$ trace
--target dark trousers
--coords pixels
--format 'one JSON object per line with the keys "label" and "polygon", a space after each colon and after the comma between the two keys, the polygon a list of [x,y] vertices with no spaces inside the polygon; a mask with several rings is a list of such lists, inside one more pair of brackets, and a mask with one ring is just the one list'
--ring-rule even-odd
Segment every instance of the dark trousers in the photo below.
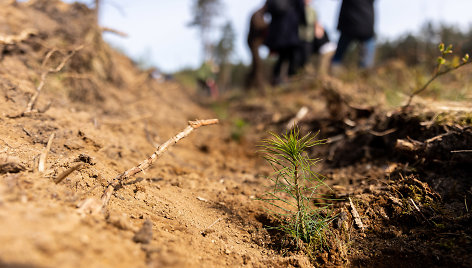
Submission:
{"label": "dark trousers", "polygon": [[332,60],[333,65],[341,64],[342,60],[343,60],[344,56],[348,49],[350,44],[354,41],[358,41],[361,47],[360,52],[360,59],[359,66],[362,68],[368,68],[372,67],[374,63],[375,51],[376,42],[375,41],[375,37],[367,38],[369,39],[360,40],[345,34],[341,33],[336,52]]}
{"label": "dark trousers", "polygon": [[281,72],[283,63],[288,62],[288,76],[291,76],[295,74],[297,70],[297,48],[296,46],[292,46],[290,47],[282,48],[277,51],[279,56],[273,70],[274,84],[281,82],[282,78],[282,74]]}

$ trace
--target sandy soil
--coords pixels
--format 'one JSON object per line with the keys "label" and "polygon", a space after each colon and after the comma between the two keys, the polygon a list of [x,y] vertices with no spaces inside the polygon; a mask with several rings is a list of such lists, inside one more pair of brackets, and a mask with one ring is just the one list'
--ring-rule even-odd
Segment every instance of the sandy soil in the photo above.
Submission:
{"label": "sandy soil", "polygon": [[[230,115],[224,117],[197,101],[195,96],[175,82],[158,82],[148,72],[138,70],[129,59],[108,47],[94,25],[90,25],[94,14],[80,4],[69,5],[54,1],[35,1],[15,4],[0,0],[0,36],[17,36],[9,43],[1,43],[0,88],[0,266],[9,267],[310,267],[314,266],[409,267],[472,267],[471,208],[472,192],[470,158],[464,153],[451,154],[450,150],[471,148],[472,140],[470,121],[433,123],[437,108],[424,106],[406,111],[388,111],[365,105],[374,90],[364,85],[345,85],[334,79],[320,83],[309,79],[296,82],[289,90],[280,89],[268,95],[217,102]],[[267,224],[276,224],[257,198],[267,190],[270,168],[257,153],[257,145],[270,131],[283,132],[287,123],[303,105],[309,108],[309,114],[299,123],[303,132],[320,130],[320,138],[331,138],[328,143],[310,153],[326,160],[318,167],[326,177],[327,188],[322,192],[333,198],[333,209],[339,216],[330,227],[330,250],[311,254],[302,248],[284,248],[286,237],[265,228]],[[80,213],[76,206],[88,198],[99,198],[113,178],[149,157],[157,147],[187,127],[187,120],[221,117],[220,124],[200,128],[171,148],[148,169],[134,176],[115,191],[104,210],[96,214]],[[60,72],[49,72],[32,113],[23,113],[41,81],[41,74],[49,68],[58,66],[71,50],[85,45],[71,57]],[[444,135],[413,151],[400,151],[395,145],[398,139],[410,139],[423,143],[439,135]],[[39,157],[45,151],[50,135],[54,133],[44,172],[38,172]],[[367,228],[361,231],[354,222],[349,196]],[[57,185],[53,180],[66,170],[79,163],[83,164]],[[454,118],[467,118],[468,114],[449,110]],[[56,50],[46,65],[41,65],[51,50]],[[237,128],[236,120],[244,120],[248,125]],[[31,34],[20,37],[27,29]],[[350,96],[348,106],[344,96]]]}

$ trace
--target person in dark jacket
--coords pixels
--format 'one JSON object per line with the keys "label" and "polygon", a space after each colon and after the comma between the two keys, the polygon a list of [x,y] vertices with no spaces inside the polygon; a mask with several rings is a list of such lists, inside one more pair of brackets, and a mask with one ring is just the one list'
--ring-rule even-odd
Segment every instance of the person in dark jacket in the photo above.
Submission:
{"label": "person in dark jacket", "polygon": [[268,31],[268,25],[264,19],[264,15],[267,9],[267,5],[265,3],[264,6],[259,9],[251,16],[247,41],[252,57],[251,69],[246,80],[246,89],[253,88],[264,89],[265,85],[263,62],[259,54],[259,48],[264,44]]}
{"label": "person in dark jacket", "polygon": [[361,46],[361,52],[359,65],[363,68],[369,68],[373,66],[375,53],[375,43],[374,20],[374,0],[343,0],[339,16],[338,29],[341,34],[335,54],[332,60],[332,65],[334,68],[342,63],[342,60],[349,46],[353,41],[357,41]]}
{"label": "person in dark jacket", "polygon": [[266,0],[267,11],[271,16],[271,20],[267,37],[265,41],[266,46],[273,52],[278,53],[278,59],[274,67],[273,74],[273,84],[277,84],[281,82],[282,78],[282,65],[284,62],[288,62],[288,75],[290,76],[296,73],[298,67],[297,64],[297,50],[300,44],[299,33],[299,25],[306,25],[305,10],[304,0]]}

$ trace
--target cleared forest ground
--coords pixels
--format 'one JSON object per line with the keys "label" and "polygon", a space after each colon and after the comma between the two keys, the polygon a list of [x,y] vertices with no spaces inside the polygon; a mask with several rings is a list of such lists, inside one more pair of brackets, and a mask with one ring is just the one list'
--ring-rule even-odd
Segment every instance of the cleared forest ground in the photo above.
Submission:
{"label": "cleared forest ground", "polygon": [[[360,82],[345,84],[335,79],[315,80],[305,78],[290,85],[289,89],[275,89],[267,95],[252,94],[215,103],[224,109],[226,116],[196,102],[188,90],[174,82],[156,82],[148,72],[138,70],[128,58],[110,48],[101,38],[101,31],[92,22],[93,12],[81,4],[68,5],[57,1],[32,1],[14,4],[0,1],[0,35],[11,38],[1,43],[0,88],[0,266],[12,267],[292,267],[331,266],[394,267],[472,267],[471,179],[472,109],[468,103],[443,103],[418,100],[412,108],[404,111],[377,105],[365,105],[375,90]],[[285,236],[264,227],[275,223],[257,198],[267,190],[270,168],[257,153],[257,146],[270,130],[281,134],[302,107],[308,107],[308,113],[298,122],[303,133],[320,131],[320,138],[328,138],[328,143],[311,151],[312,155],[325,159],[318,167],[329,187],[322,192],[333,199],[333,209],[339,215],[330,228],[330,251],[311,254],[302,248],[287,247]],[[148,158],[160,145],[187,127],[187,121],[220,117],[220,124],[201,127],[172,147],[149,168],[117,187],[104,210],[90,215],[76,208],[86,198],[100,198],[113,178]],[[353,206],[357,210],[366,229],[358,229],[352,215]],[[79,164],[78,168],[59,183],[53,182],[61,173]],[[43,173],[38,171],[39,160],[50,143]],[[244,127],[234,123],[239,120],[246,122]],[[28,110],[34,96],[38,99]],[[53,71],[63,63],[63,69]]]}

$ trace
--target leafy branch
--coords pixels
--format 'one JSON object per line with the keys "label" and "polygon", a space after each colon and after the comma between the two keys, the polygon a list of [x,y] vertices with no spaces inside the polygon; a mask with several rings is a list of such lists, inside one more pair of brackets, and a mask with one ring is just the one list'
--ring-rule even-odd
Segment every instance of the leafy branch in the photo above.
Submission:
{"label": "leafy branch", "polygon": [[[469,54],[465,54],[460,63],[449,62],[446,58],[447,54],[453,54],[452,45],[445,46],[442,42],[439,46],[439,50],[442,55],[437,58],[437,64],[432,76],[425,84],[411,93],[407,102],[403,107],[403,110],[410,106],[413,98],[415,96],[426,90],[429,85],[435,80],[439,77],[446,74],[450,72],[458,69],[468,64],[472,63],[469,58]],[[442,69],[443,65],[445,67]]]}

